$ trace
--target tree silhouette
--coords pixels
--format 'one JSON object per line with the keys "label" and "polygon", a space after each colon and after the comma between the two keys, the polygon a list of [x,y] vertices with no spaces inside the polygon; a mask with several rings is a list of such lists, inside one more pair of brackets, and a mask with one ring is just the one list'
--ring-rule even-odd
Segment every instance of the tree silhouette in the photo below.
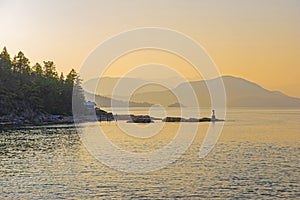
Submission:
{"label": "tree silhouette", "polygon": [[72,100],[73,88],[76,88],[76,96],[78,97],[76,101],[79,105],[83,106],[84,101],[85,101],[83,92],[80,83],[78,75],[73,68],[65,78],[62,72],[59,78],[53,61],[44,61],[43,66],[38,63],[31,67],[30,62],[21,51],[20,51],[12,60],[5,46],[0,54],[0,116],[5,115],[13,117],[23,117],[30,120],[33,116],[41,114],[49,114],[72,115]]}

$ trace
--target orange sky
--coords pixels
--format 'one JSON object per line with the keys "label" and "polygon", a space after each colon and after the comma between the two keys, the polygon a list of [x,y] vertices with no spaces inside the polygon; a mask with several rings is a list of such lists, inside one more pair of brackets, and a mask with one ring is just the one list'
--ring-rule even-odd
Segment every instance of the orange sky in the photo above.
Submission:
{"label": "orange sky", "polygon": [[206,1],[190,0],[186,1],[172,0],[113,0],[109,1],[93,0],[82,1],[38,0],[0,0],[0,47],[6,46],[12,55],[22,50],[32,63],[47,60],[53,60],[56,64],[59,71],[67,72],[72,68],[79,69],[84,60],[95,47],[109,37],[132,28],[150,26],[170,28],[186,34],[202,44],[218,66],[221,74],[238,76],[255,82],[268,89],[275,90],[280,90],[289,95],[300,97],[300,36],[300,0],[274,0],[270,1],[252,0],[214,0]]}

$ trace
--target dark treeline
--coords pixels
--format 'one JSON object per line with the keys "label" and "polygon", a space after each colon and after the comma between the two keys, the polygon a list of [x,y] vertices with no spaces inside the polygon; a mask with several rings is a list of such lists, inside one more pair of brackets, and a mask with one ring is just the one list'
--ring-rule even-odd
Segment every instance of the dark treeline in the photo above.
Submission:
{"label": "dark treeline", "polygon": [[74,86],[79,89],[77,93],[77,104],[79,101],[82,106],[85,99],[80,85],[80,80],[76,72],[73,68],[65,77],[62,72],[59,76],[56,70],[54,62],[50,61],[44,61],[42,65],[38,63],[31,66],[29,60],[21,51],[12,58],[10,56],[5,47],[4,47],[0,55],[0,116],[6,115],[11,117],[23,115],[23,117],[42,114],[47,114],[72,115],[72,94]]}

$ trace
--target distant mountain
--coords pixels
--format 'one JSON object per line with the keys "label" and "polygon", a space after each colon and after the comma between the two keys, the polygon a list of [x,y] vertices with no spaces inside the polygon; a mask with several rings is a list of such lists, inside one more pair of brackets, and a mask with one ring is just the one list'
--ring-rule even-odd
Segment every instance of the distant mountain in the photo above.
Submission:
{"label": "distant mountain", "polygon": [[[166,88],[161,86],[157,84],[153,84],[153,81],[149,80],[145,80],[136,78],[123,78],[107,77],[103,77],[101,78],[97,78],[89,80],[83,83],[82,86],[85,91],[107,97],[112,97],[113,95],[115,99],[124,99],[124,97],[129,97],[133,94],[128,93],[137,90],[137,92],[141,93],[154,92],[160,92],[166,90]],[[139,86],[145,86],[140,88]]]}
{"label": "distant mountain", "polygon": [[248,81],[244,79],[230,76],[224,76],[223,79],[225,85],[227,97],[228,105],[230,107],[300,107],[300,99],[286,95],[281,92],[277,91],[271,91],[264,88],[255,83]]}
{"label": "distant mountain", "polygon": [[96,101],[97,106],[101,108],[102,107],[113,107],[111,106],[118,107],[128,107],[126,106],[133,107],[151,107],[153,104],[148,103],[144,102],[145,103],[135,102],[130,101],[128,104],[126,101],[118,100],[113,99],[109,97],[105,97],[100,95],[95,95],[95,97],[94,96],[92,93],[86,92],[85,93],[86,100],[93,101],[94,101],[93,97],[94,98],[95,98],[95,103]]}
{"label": "distant mountain", "polygon": [[175,103],[168,105],[168,107],[186,107],[182,104],[178,103]]}
{"label": "distant mountain", "polygon": [[[222,78],[224,83],[227,99],[227,107],[271,107],[300,108],[300,99],[288,96],[280,92],[276,91],[270,91],[262,87],[255,83],[248,81],[244,79],[231,76],[224,76],[220,78]],[[161,104],[165,106],[172,104],[180,103],[186,106],[192,106],[194,105],[190,97],[187,93],[189,90],[189,84],[194,90],[197,98],[199,102],[200,106],[206,107],[210,107],[210,97],[207,86],[206,87],[206,81],[201,81],[197,81],[182,83],[172,90],[159,91],[140,93],[139,92],[133,95],[131,99],[135,102],[147,102],[153,104]],[[179,102],[174,94],[179,94],[177,95],[184,98]],[[212,84],[217,81],[217,79],[213,79],[207,81],[207,82]]]}
{"label": "distant mountain", "polygon": [[[195,92],[195,94],[201,107],[210,107],[210,97],[206,83],[214,84],[218,79],[222,78],[224,83],[227,99],[227,107],[246,107],[287,108],[300,108],[300,99],[288,96],[278,91],[270,91],[262,87],[257,84],[244,79],[231,76],[224,76],[216,79],[187,82],[181,84],[174,88],[169,90],[163,87],[152,90],[153,89],[153,85],[137,91],[131,97],[132,105],[145,106],[156,104],[160,104],[164,106],[177,105],[181,104],[188,107],[191,106],[195,106],[190,95],[187,92],[191,86]],[[134,84],[138,83],[143,85],[142,80],[138,79],[133,80],[126,80]],[[122,95],[118,93],[117,98],[120,102],[125,99]],[[97,99],[105,102],[109,99],[104,100],[100,95]],[[182,98],[180,103],[175,94]],[[106,83],[104,88],[112,87]],[[126,88],[126,83],[122,87]],[[124,106],[124,102],[119,104]],[[132,85],[128,87],[133,87]],[[117,81],[117,79],[113,81]]]}

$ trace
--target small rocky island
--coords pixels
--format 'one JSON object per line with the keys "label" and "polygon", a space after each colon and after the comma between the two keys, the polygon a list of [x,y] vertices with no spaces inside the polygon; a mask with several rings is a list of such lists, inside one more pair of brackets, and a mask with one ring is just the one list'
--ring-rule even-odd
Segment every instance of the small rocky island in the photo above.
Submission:
{"label": "small rocky island", "polygon": [[167,106],[169,107],[186,107],[182,104],[177,102],[169,105]]}
{"label": "small rocky island", "polygon": [[181,117],[169,117],[169,116],[162,119],[152,118],[151,116],[147,115],[137,115],[139,116],[134,115],[130,115],[130,117],[131,119],[126,122],[129,123],[151,123],[155,122],[152,120],[160,120],[163,122],[218,122],[225,121],[222,119],[217,119],[215,115],[215,110],[212,110],[212,114],[211,118],[206,117],[200,118],[188,118],[188,119]]}
{"label": "small rocky island", "polygon": [[134,115],[130,115],[130,120],[127,121],[127,123],[152,123],[154,122],[150,116],[148,115],[137,115],[139,116]]}
{"label": "small rocky island", "polygon": [[195,118],[187,118],[189,119],[178,117],[167,117],[161,120],[164,122],[216,122],[225,121],[221,119],[214,119],[206,117],[200,118],[199,119]]}
{"label": "small rocky island", "polygon": [[222,119],[217,119],[215,116],[215,110],[212,110],[212,114],[211,118],[205,117],[197,119],[199,118],[188,118],[188,119],[180,117],[167,117],[161,120],[164,122],[216,122],[225,121]]}

